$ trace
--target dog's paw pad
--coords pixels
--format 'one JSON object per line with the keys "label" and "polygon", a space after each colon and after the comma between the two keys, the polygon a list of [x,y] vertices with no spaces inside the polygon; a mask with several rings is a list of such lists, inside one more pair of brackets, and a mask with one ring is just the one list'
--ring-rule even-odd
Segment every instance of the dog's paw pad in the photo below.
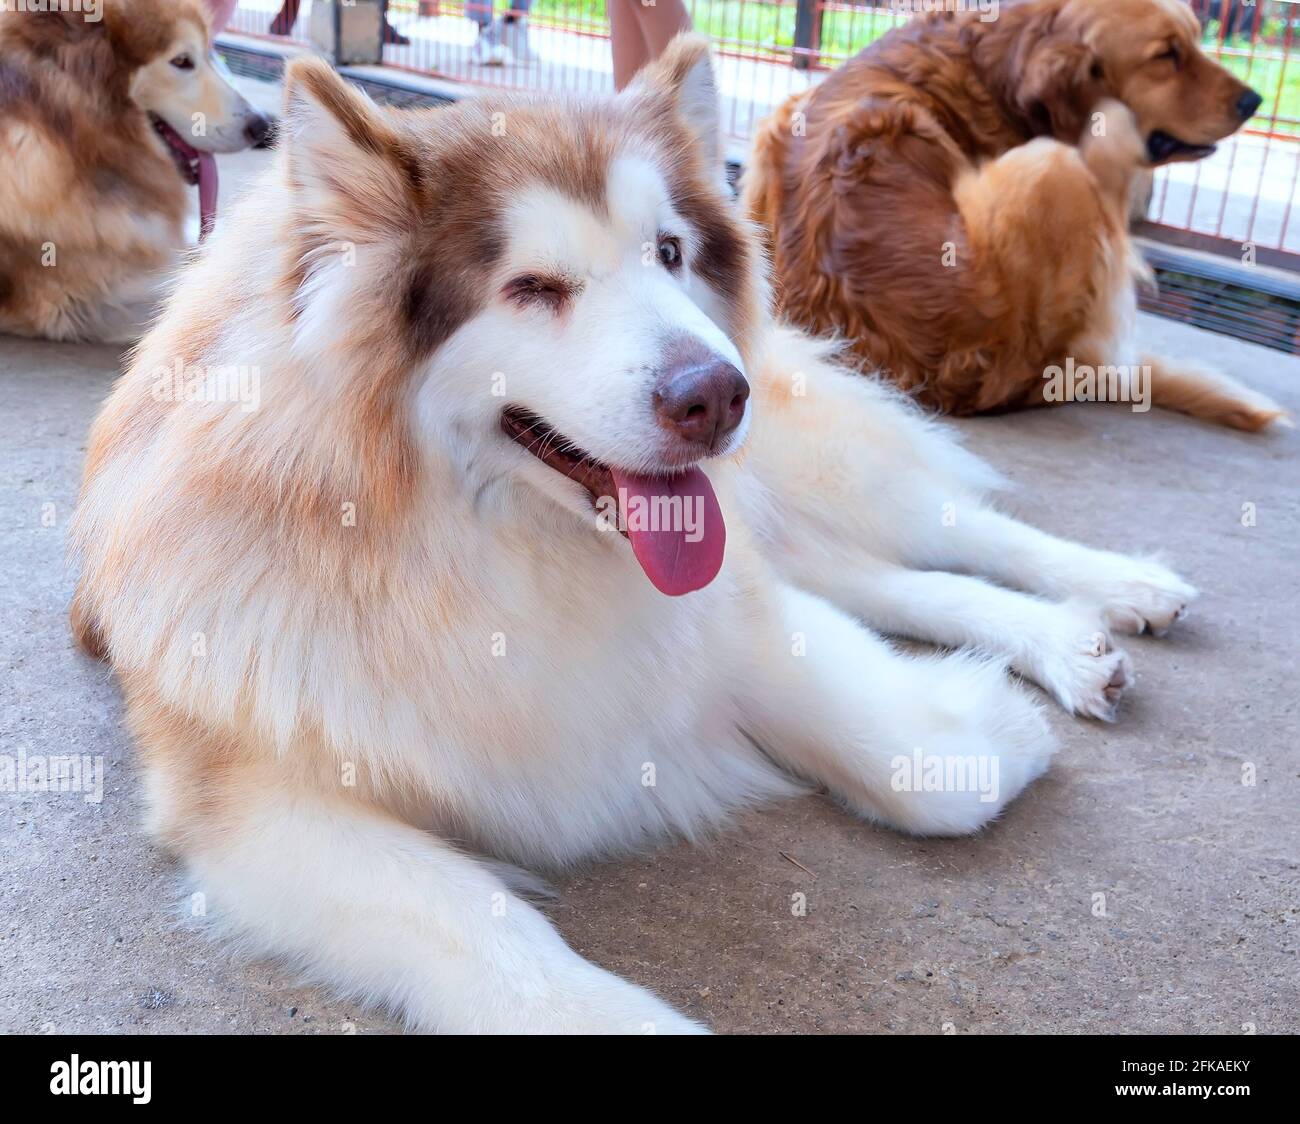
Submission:
{"label": "dog's paw pad", "polygon": [[1139,631],[1140,634],[1145,634],[1158,638],[1163,638],[1167,636],[1172,625],[1182,620],[1187,616],[1188,608],[1186,604],[1181,604],[1169,616],[1143,617]]}
{"label": "dog's paw pad", "polygon": [[1096,632],[1080,640],[1072,634],[1052,645],[1052,650],[1039,654],[1040,673],[1038,680],[1071,713],[1108,722],[1115,721],[1123,692],[1133,681],[1132,667],[1126,652],[1114,648],[1105,632]]}
{"label": "dog's paw pad", "polygon": [[1196,590],[1170,571],[1156,563],[1131,561],[1124,572],[1119,572],[1085,592],[1083,596],[1100,603],[1107,628],[1120,633],[1164,637],[1174,623],[1185,618],[1190,604],[1197,595]]}
{"label": "dog's paw pad", "polygon": [[1113,723],[1117,719],[1119,705],[1124,691],[1134,681],[1128,655],[1122,650],[1114,649],[1095,659],[1095,667],[1078,681],[1075,699],[1075,713]]}

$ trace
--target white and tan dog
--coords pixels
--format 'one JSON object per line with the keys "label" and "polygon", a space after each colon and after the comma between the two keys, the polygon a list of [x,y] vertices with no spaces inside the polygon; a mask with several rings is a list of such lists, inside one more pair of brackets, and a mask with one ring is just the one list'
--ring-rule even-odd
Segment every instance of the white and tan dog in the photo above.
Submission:
{"label": "white and tan dog", "polygon": [[[379,110],[315,60],[289,68],[285,150],[192,268],[95,424],[74,536],[82,567],[72,627],[118,674],[146,773],[153,834],[184,859],[217,930],[429,1030],[562,1032],[697,1029],[654,996],[579,958],[513,886],[512,864],[545,869],[707,831],[735,809],[820,784],[861,815],[913,834],[976,832],[1048,766],[1054,744],[1037,705],[1004,674],[1006,661],[1080,713],[1109,716],[1125,680],[1125,656],[1108,648],[1107,630],[1165,629],[1194,592],[1161,566],[1062,542],[996,513],[981,498],[996,476],[891,389],[835,366],[826,347],[769,320],[756,245],[720,185],[716,97],[705,44],[684,38],[618,99],[559,103],[491,95],[420,113]],[[983,653],[905,658],[855,620]],[[917,749],[947,775],[934,791],[903,776]],[[960,783],[972,763],[992,785]],[[228,391],[254,380],[252,400]]]}
{"label": "white and tan dog", "polygon": [[187,184],[197,186],[201,224],[210,228],[216,208],[217,178],[214,153],[234,152],[266,139],[270,123],[230,86],[213,59],[207,9],[201,0],[90,0],[75,5],[0,5],[0,302],[0,331],[59,339],[134,339],[156,308],[160,291],[186,242]]}

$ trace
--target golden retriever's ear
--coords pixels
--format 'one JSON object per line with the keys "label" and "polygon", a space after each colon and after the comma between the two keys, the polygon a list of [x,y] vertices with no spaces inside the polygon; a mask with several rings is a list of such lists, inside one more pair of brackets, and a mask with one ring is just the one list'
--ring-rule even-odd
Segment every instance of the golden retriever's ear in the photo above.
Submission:
{"label": "golden retriever's ear", "polygon": [[421,212],[427,187],[426,174],[411,146],[377,105],[338,75],[327,63],[311,56],[291,61],[285,79],[285,132],[289,175],[301,217],[308,222],[364,242],[385,230],[407,225]]}
{"label": "golden retriever's ear", "polygon": [[669,98],[681,118],[698,140],[708,164],[715,164],[721,160],[719,110],[719,97],[712,66],[708,40],[703,36],[685,31],[672,40],[661,55],[638,73],[626,92],[633,96],[640,94]]}
{"label": "golden retriever's ear", "polygon": [[1073,30],[1051,26],[1045,22],[1036,34],[1032,27],[1027,31],[1021,58],[1020,76],[1015,95],[1017,107],[1040,132],[1071,143],[1077,141],[1096,102],[1106,94],[1102,64],[1091,47]]}

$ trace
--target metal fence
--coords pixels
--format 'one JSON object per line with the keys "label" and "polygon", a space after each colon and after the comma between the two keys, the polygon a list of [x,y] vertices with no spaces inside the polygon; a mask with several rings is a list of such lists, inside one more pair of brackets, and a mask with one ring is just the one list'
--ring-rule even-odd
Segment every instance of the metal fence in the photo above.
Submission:
{"label": "metal fence", "polygon": [[[1300,13],[1300,0],[1187,0],[1202,19],[1206,49],[1264,95],[1263,107],[1248,129],[1223,144],[1212,159],[1158,171],[1148,218],[1176,240],[1246,257],[1260,250],[1283,265],[1300,266],[1300,216],[1292,221],[1300,189],[1300,73],[1291,58]],[[695,26],[714,40],[726,130],[741,151],[758,121],[793,92],[802,90],[905,19],[896,0],[685,0]],[[384,45],[384,65],[470,84],[511,88],[599,92],[613,89],[605,0],[532,0],[527,24],[532,60],[517,58],[505,65],[479,46],[480,27],[512,6],[509,0],[483,0],[390,0],[388,19],[410,43]],[[241,0],[231,28],[243,33],[306,42],[312,0]]]}

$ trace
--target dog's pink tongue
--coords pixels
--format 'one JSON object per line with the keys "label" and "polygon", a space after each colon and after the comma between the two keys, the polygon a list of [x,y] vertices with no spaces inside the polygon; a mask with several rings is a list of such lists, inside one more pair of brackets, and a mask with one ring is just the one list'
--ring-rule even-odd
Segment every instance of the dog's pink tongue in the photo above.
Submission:
{"label": "dog's pink tongue", "polygon": [[722,566],[725,544],[725,528],[719,503],[707,476],[696,467],[680,475],[668,477],[639,476],[615,469],[611,470],[619,493],[620,507],[634,555],[653,585],[664,594],[678,596],[700,589],[711,582]]}
{"label": "dog's pink tongue", "polygon": [[218,176],[215,158],[211,153],[197,151],[198,161],[198,183],[200,222],[200,239],[206,237],[212,230],[215,220],[218,192]]}

